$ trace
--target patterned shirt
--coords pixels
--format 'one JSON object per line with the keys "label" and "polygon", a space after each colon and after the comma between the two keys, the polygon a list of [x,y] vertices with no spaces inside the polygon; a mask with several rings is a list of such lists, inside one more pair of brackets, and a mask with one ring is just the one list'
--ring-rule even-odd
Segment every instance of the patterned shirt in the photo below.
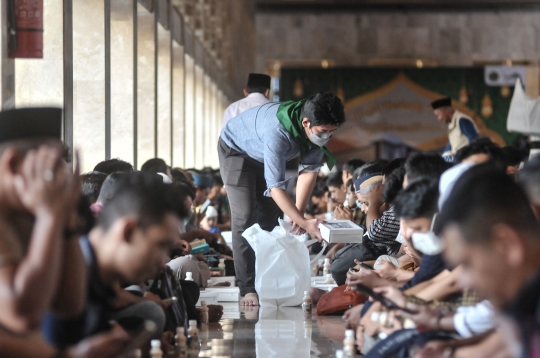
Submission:
{"label": "patterned shirt", "polygon": [[385,211],[380,218],[373,220],[368,230],[368,237],[371,243],[374,245],[378,252],[384,252],[389,255],[395,254],[399,251],[401,244],[395,240],[400,230],[400,222],[395,216],[393,206],[389,210]]}

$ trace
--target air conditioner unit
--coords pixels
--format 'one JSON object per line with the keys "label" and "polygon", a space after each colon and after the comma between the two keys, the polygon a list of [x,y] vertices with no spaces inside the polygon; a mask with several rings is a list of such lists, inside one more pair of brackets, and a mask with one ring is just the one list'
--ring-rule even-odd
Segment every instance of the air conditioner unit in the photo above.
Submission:
{"label": "air conditioner unit", "polygon": [[485,83],[489,86],[514,86],[517,79],[520,79],[522,84],[525,85],[526,75],[526,66],[486,66],[484,71]]}

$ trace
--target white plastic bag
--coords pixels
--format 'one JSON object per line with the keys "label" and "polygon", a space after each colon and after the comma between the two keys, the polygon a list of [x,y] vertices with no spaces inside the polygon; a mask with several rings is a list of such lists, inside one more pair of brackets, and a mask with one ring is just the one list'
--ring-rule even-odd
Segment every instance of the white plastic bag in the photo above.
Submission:
{"label": "white plastic bag", "polygon": [[255,288],[258,294],[260,306],[267,307],[298,306],[303,302],[303,291],[309,291],[311,284],[311,275],[309,255],[303,236],[295,237],[285,228],[286,224],[280,220],[280,225],[271,232],[264,231],[257,223],[246,230],[243,235],[255,252],[256,258],[255,267],[256,271]]}

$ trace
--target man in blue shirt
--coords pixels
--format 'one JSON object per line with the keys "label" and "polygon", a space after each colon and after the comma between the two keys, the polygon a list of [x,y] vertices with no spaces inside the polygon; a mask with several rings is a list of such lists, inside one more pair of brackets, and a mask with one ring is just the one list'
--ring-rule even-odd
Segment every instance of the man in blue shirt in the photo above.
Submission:
{"label": "man in blue shirt", "polygon": [[[293,233],[300,234],[307,231],[313,238],[321,240],[319,229],[320,220],[315,219],[305,220],[304,213],[324,157],[330,169],[335,165],[335,159],[326,146],[334,131],[345,122],[344,108],[339,98],[329,93],[320,93],[305,100],[296,102],[270,103],[247,110],[229,121],[222,130],[218,146],[221,174],[228,193],[232,215],[233,246],[237,279],[242,296],[241,305],[258,305],[258,298],[255,288],[255,254],[249,244],[242,236],[244,230],[257,223],[265,230],[273,230],[283,212],[293,221]],[[295,204],[286,192],[286,185],[291,178],[286,178],[286,162],[300,156],[300,162]]]}
{"label": "man in blue shirt", "polygon": [[432,102],[431,105],[438,120],[448,125],[448,133],[449,141],[445,149],[444,155],[455,155],[459,149],[465,146],[478,137],[478,130],[473,120],[463,113],[456,110],[452,107],[452,101],[450,97],[446,97]]}

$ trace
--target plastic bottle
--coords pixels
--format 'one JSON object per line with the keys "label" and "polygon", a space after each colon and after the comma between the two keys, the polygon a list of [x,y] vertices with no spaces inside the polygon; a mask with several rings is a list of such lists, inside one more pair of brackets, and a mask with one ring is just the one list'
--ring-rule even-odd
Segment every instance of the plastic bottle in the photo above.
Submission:
{"label": "plastic bottle", "polygon": [[327,277],[326,276],[331,273],[331,265],[330,260],[329,258],[325,258],[324,262],[323,271],[323,276]]}
{"label": "plastic bottle", "polygon": [[197,321],[195,320],[190,320],[189,322],[188,337],[188,343],[189,347],[193,349],[200,348],[199,341],[198,333],[199,333],[197,326]]}
{"label": "plastic bottle", "polygon": [[355,343],[354,332],[353,330],[346,330],[345,333],[345,338],[343,342],[344,348],[345,357],[350,358],[356,357],[355,356],[356,351],[355,347]]}
{"label": "plastic bottle", "polygon": [[209,311],[206,301],[201,301],[200,316],[201,324],[203,324],[207,325],[209,322]]}
{"label": "plastic bottle", "polygon": [[225,259],[223,258],[218,260],[220,261],[219,262],[218,267],[221,271],[221,276],[225,276],[225,268],[226,270]]}
{"label": "plastic bottle", "polygon": [[192,272],[186,272],[186,276],[185,281],[194,281],[193,279]]}
{"label": "plastic bottle", "polygon": [[207,288],[212,286],[212,280],[210,279],[208,280],[207,281]]}
{"label": "plastic bottle", "polygon": [[151,343],[150,357],[153,358],[161,358],[163,357],[163,353],[161,349],[161,341],[159,340],[152,340]]}
{"label": "plastic bottle", "polygon": [[316,263],[312,268],[312,276],[318,276],[319,269],[319,265]]}
{"label": "plastic bottle", "polygon": [[318,261],[319,272],[318,275],[322,275],[323,268],[324,264],[324,259],[322,258],[321,257]]}
{"label": "plastic bottle", "polygon": [[312,310],[312,300],[309,294],[309,291],[304,291],[304,296],[303,301],[302,308],[305,313],[307,313],[311,314]]}
{"label": "plastic bottle", "polygon": [[337,350],[335,353],[335,358],[344,358],[344,351],[342,350]]}
{"label": "plastic bottle", "polygon": [[176,332],[175,340],[180,352],[184,353],[187,349],[187,338],[185,334],[185,328],[183,327],[177,327]]}
{"label": "plastic bottle", "polygon": [[328,274],[327,273],[326,278],[324,282],[326,284],[333,284],[334,282],[334,281],[331,274]]}

